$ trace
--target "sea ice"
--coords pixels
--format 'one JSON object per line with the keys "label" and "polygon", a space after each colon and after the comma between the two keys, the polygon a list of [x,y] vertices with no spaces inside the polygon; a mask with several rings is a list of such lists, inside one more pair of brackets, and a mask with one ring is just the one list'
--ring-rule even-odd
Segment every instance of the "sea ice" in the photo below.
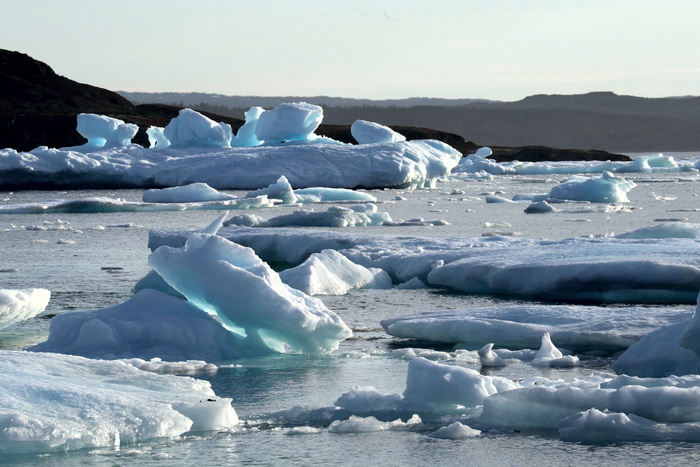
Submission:
{"label": "sea ice", "polygon": [[334,250],[323,250],[322,252],[313,254],[301,265],[282,271],[280,277],[284,283],[309,295],[342,295],[353,289],[367,288],[384,289],[392,287],[391,280],[387,273],[380,269],[373,268],[369,269],[354,263],[341,254]]}
{"label": "sea ice", "polygon": [[363,120],[356,120],[351,126],[351,133],[355,140],[360,144],[366,144],[389,143],[405,141],[406,137],[388,127],[380,124]]}
{"label": "sea ice", "polygon": [[435,438],[455,440],[478,437],[481,435],[481,431],[472,428],[459,422],[454,422],[451,424],[440,428],[430,435]]}
{"label": "sea ice", "polygon": [[392,431],[407,430],[422,426],[422,422],[419,416],[415,415],[405,423],[400,419],[388,422],[383,422],[372,416],[366,417],[350,416],[348,420],[337,420],[332,422],[328,429],[330,433],[342,434],[361,433],[368,433],[372,432],[394,430]]}
{"label": "sea ice", "polygon": [[212,314],[216,314],[229,329],[236,334],[241,348],[252,353],[284,352],[286,344],[296,351],[307,353],[330,351],[336,349],[341,341],[352,334],[350,330],[336,314],[328,310],[320,300],[311,297],[284,284],[278,275],[251,250],[219,237],[206,234],[193,234],[182,248],[160,247],[149,256],[149,264],[175,289],[197,307]]}
{"label": "sea ice", "polygon": [[245,123],[239,128],[234,141],[235,145],[241,147],[256,147],[264,143],[257,138],[255,133],[258,119],[265,110],[260,107],[252,107],[247,111],[245,113]]}
{"label": "sea ice", "polygon": [[478,352],[481,367],[502,367],[506,366],[506,361],[492,350],[494,343],[490,343],[482,347]]}
{"label": "sea ice", "polygon": [[92,311],[63,313],[51,319],[48,339],[44,342],[29,348],[30,351],[62,353],[102,359],[138,358],[147,359],[158,358],[171,362],[196,359],[211,362],[221,362],[243,357],[244,353],[239,347],[235,337],[216,320],[190,303],[151,289],[145,289],[136,293],[132,298],[118,305]]}
{"label": "sea ice", "polygon": [[532,364],[536,366],[551,367],[570,367],[579,366],[580,364],[578,357],[569,355],[565,356],[562,353],[552,342],[549,333],[545,332],[542,337],[542,345],[533,358]]}
{"label": "sea ice", "polygon": [[49,290],[39,288],[14,290],[15,289],[0,289],[0,329],[3,329],[18,322],[29,319],[43,312],[48,304],[51,294]]}
{"label": "sea ice", "polygon": [[274,217],[267,220],[257,215],[247,215],[235,216],[225,222],[223,226],[271,227],[287,227],[291,226],[316,227],[343,227],[380,226],[392,221],[388,213],[376,211],[376,206],[372,204],[348,207],[336,206],[330,207],[324,212],[309,210],[301,210],[288,214]]}
{"label": "sea ice", "polygon": [[154,439],[176,437],[185,433],[229,429],[239,422],[230,398],[220,398],[215,395],[209,382],[181,376],[160,375],[142,371],[127,363],[85,359],[81,357],[41,353],[1,350],[0,358],[0,454],[56,452],[103,446],[113,448]]}
{"label": "sea ice", "polygon": [[236,197],[228,194],[222,193],[206,184],[207,183],[194,183],[183,186],[166,188],[162,189],[150,189],[145,191],[143,195],[143,201],[149,203],[186,203],[216,201],[236,199]]}
{"label": "sea ice", "polygon": [[550,191],[549,198],[562,200],[585,201],[597,203],[610,203],[629,202],[627,194],[636,184],[621,177],[615,175],[605,170],[600,177],[591,177],[591,178],[575,176],[560,184],[553,187]]}
{"label": "sea ice", "polygon": [[700,224],[684,222],[666,222],[642,228],[632,231],[616,235],[617,238],[638,239],[682,238],[700,239]]}

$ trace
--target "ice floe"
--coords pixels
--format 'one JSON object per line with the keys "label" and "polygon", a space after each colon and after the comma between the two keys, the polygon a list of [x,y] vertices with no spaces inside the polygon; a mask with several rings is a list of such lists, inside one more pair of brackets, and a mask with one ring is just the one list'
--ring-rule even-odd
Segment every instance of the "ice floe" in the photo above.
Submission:
{"label": "ice floe", "polygon": [[61,452],[86,448],[107,447],[115,448],[154,439],[171,438],[187,433],[230,429],[238,423],[238,418],[229,398],[217,398],[209,382],[180,376],[159,375],[140,370],[128,363],[86,359],[82,357],[54,354],[0,350],[0,451],[3,455],[21,453]]}

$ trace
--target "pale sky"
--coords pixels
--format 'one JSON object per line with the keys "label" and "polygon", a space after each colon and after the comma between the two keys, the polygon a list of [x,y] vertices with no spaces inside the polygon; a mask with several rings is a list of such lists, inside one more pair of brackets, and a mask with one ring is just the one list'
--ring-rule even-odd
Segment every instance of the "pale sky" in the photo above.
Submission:
{"label": "pale sky", "polygon": [[533,94],[575,94],[601,90],[644,97],[700,95],[700,0],[195,0],[20,0],[0,0],[0,48],[20,51],[47,63],[59,74],[80,82],[115,90],[157,92],[163,91],[272,96],[330,96],[381,99],[414,97],[477,98],[514,101]]}

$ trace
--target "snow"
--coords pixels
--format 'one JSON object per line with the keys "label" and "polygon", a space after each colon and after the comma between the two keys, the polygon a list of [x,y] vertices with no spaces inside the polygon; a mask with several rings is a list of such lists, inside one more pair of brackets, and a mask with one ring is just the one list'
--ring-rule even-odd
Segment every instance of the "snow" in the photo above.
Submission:
{"label": "snow", "polygon": [[619,357],[613,365],[613,369],[618,373],[643,377],[662,377],[672,375],[700,374],[700,313],[697,307],[692,316],[680,322],[664,326],[646,335]]}
{"label": "snow", "polygon": [[387,273],[380,269],[369,269],[353,263],[335,250],[323,250],[322,252],[313,254],[301,265],[282,271],[280,277],[284,283],[309,295],[342,295],[353,289],[368,288],[374,288],[379,289],[392,287],[391,280]]}
{"label": "snow", "polygon": [[44,311],[50,299],[51,295],[49,290],[37,288],[31,289],[0,289],[0,330],[8,327],[18,322],[26,320],[36,316]]}
{"label": "snow", "polygon": [[271,110],[265,111],[258,115],[255,130],[255,137],[266,144],[279,144],[291,141],[308,141],[316,138],[314,132],[323,120],[323,111],[321,106],[300,102],[282,104]]}
{"label": "snow", "polygon": [[326,308],[321,301],[289,287],[282,282],[279,276],[251,250],[217,236],[205,234],[193,234],[182,248],[160,247],[149,256],[149,264],[164,278],[167,283],[187,298],[189,302],[208,313],[217,315],[226,327],[236,334],[240,346],[245,352],[256,353],[285,352],[285,345],[304,353],[326,352],[337,349],[340,341],[353,334],[337,315]]}
{"label": "snow", "polygon": [[[614,303],[695,303],[700,285],[700,252],[696,239],[675,238],[646,240],[607,237],[554,240],[507,237],[433,239],[420,237],[369,235],[279,228],[272,230],[225,226],[218,234],[232,241],[252,248],[266,261],[284,262],[294,265],[300,264],[312,254],[328,248],[337,250],[356,264],[385,270],[395,283],[406,282],[416,277],[429,286],[447,288],[465,293],[502,295],[543,300],[583,300]],[[149,249],[161,244],[182,245],[188,234],[181,232],[152,231],[149,237]]]}
{"label": "snow", "polygon": [[[215,122],[209,118],[191,109],[181,109],[178,116],[172,120],[163,130],[163,136],[168,140],[170,148],[230,148],[233,136],[232,130],[229,124]],[[157,144],[156,149],[161,147]]]}
{"label": "snow", "polygon": [[127,363],[85,359],[81,357],[29,352],[0,350],[0,454],[56,452],[103,446],[115,448],[152,439],[177,437],[185,433],[229,429],[239,422],[230,399],[216,397],[209,382],[179,376],[159,375],[142,371]]}
{"label": "snow", "polygon": [[351,133],[355,140],[360,144],[366,144],[389,143],[405,141],[406,137],[388,127],[380,124],[363,120],[356,120],[351,126]]}
{"label": "snow", "polygon": [[159,358],[171,362],[186,360],[203,360],[207,362],[220,362],[240,358],[244,355],[234,335],[227,330],[216,320],[190,303],[151,289],[139,290],[131,299],[120,304],[94,311],[62,313],[51,320],[48,340],[27,349],[36,352],[53,352],[102,359],[140,358],[145,359]]}

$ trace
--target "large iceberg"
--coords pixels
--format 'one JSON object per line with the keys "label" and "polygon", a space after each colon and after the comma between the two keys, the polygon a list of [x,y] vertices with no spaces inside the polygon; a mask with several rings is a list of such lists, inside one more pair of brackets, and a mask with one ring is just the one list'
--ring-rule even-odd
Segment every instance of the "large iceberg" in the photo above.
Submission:
{"label": "large iceberg", "polygon": [[350,336],[352,332],[337,315],[326,308],[322,302],[284,284],[277,273],[255,255],[253,251],[217,236],[206,234],[193,234],[182,248],[160,247],[149,256],[149,263],[165,281],[200,309],[218,316],[229,329],[236,334],[241,347],[252,353],[285,352],[286,345],[299,352],[310,353],[336,350],[340,341]]}
{"label": "large iceberg", "polygon": [[101,446],[114,448],[153,439],[177,437],[185,433],[229,429],[238,424],[238,418],[229,398],[216,397],[209,382],[186,377],[154,374],[140,370],[127,363],[87,359],[82,357],[53,354],[0,350],[0,455],[41,452],[60,452]]}
{"label": "large iceberg", "polygon": [[49,290],[39,288],[18,290],[10,289],[0,289],[0,329],[5,328],[15,323],[29,319],[43,312],[48,304],[51,294]]}

